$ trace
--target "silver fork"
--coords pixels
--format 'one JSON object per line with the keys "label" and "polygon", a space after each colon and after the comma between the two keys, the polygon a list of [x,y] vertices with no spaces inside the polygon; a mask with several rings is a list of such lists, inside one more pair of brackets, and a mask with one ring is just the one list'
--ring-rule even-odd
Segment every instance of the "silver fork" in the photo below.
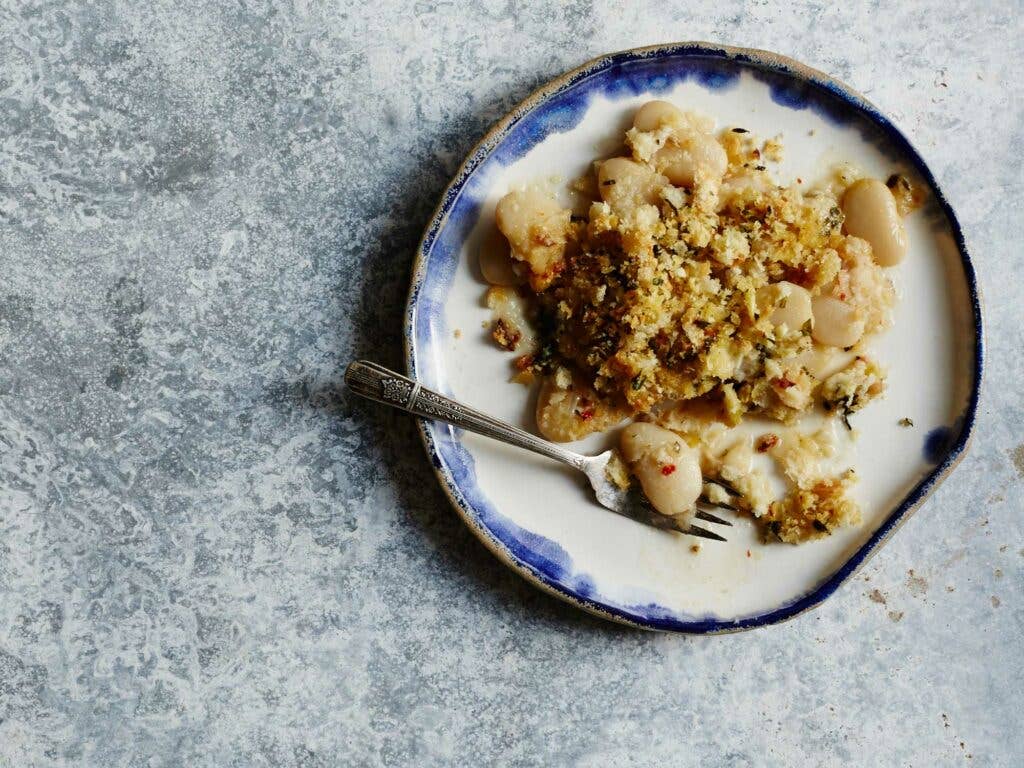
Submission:
{"label": "silver fork", "polygon": [[[436,419],[490,438],[552,458],[583,472],[589,480],[598,502],[607,509],[634,520],[658,528],[725,542],[724,537],[706,529],[680,521],[656,511],[634,482],[625,492],[610,480],[605,471],[612,454],[611,449],[593,457],[578,454],[467,406],[422,386],[417,382],[377,364],[367,361],[356,361],[349,365],[344,376],[346,384],[353,392],[367,398],[425,418]],[[731,526],[731,522],[698,507],[693,516],[710,523]],[[712,501],[702,494],[699,505],[736,510],[731,504]],[[735,493],[735,489],[723,481],[711,480],[729,493]]]}

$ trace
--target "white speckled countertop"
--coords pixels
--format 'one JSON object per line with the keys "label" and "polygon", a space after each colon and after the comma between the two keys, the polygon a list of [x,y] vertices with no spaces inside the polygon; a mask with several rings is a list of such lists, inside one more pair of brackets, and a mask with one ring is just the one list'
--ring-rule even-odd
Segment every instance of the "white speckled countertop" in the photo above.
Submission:
{"label": "white speckled countertop", "polygon": [[[1021,3],[845,3],[724,0],[702,9],[665,3],[355,2],[68,2],[0,5],[0,766],[670,766],[1018,766],[1024,763],[1024,509],[1024,403],[1022,397],[1024,262],[1020,242],[1023,9]],[[987,375],[975,444],[960,467],[859,577],[819,609],[782,626],[727,637],[693,638],[642,633],[603,623],[537,592],[506,570],[463,528],[437,488],[410,421],[348,398],[339,382],[342,365],[358,355],[400,364],[400,318],[414,246],[438,195],[463,156],[495,119],[540,83],[604,51],[689,38],[775,49],[835,75],[867,94],[915,140],[957,209],[983,283],[987,325]]]}

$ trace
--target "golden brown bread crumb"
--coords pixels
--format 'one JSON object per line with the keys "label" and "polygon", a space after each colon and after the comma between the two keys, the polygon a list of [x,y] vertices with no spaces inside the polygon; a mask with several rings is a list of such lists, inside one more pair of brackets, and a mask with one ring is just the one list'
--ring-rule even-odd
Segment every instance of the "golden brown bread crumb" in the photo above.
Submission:
{"label": "golden brown bread crumb", "polygon": [[885,373],[875,361],[859,355],[847,366],[826,379],[821,388],[822,401],[826,411],[837,413],[849,428],[848,416],[864,407],[868,402],[882,394],[885,387]]}
{"label": "golden brown bread crumb", "polygon": [[[790,424],[819,405],[844,419],[885,390],[885,372],[862,354],[837,372],[834,365],[890,324],[895,291],[873,248],[885,248],[871,230],[856,238],[845,230],[865,208],[843,209],[844,193],[862,180],[857,170],[843,165],[818,187],[779,186],[766,165],[782,159],[781,136],[762,143],[740,126],[716,134],[710,119],[681,111],[664,101],[642,106],[624,139],[628,155],[602,160],[571,186],[580,199],[574,213],[560,207],[554,196],[534,188],[509,192],[497,206],[497,225],[510,241],[512,256],[529,269],[529,311],[507,312],[507,317],[525,317],[531,344],[515,360],[516,380],[544,379],[537,415],[540,431],[553,440],[574,440],[635,416],[672,430],[701,452],[704,477],[716,477],[740,489],[741,505],[769,524],[778,538],[792,542],[821,536],[860,517],[855,503],[846,495],[854,474],[826,478],[816,460],[829,451],[814,435],[784,439],[770,431],[756,439],[710,448],[722,434],[752,415]],[[776,502],[765,473],[748,462],[755,452],[774,456],[786,475],[792,491]],[[894,175],[887,182],[902,216],[920,204],[920,193],[905,176]],[[495,341],[515,350],[515,325],[495,325]],[[613,463],[607,471],[618,483],[628,483],[628,469]]]}
{"label": "golden brown bread crumb", "polygon": [[608,478],[619,488],[624,490],[630,487],[630,474],[627,466],[618,452],[614,452],[607,465],[605,471]]}
{"label": "golden brown bread crumb", "polygon": [[722,416],[733,425],[749,412],[788,422],[813,404],[820,382],[804,369],[802,357],[813,348],[809,316],[799,327],[779,326],[771,319],[785,310],[789,293],[803,291],[849,303],[871,333],[886,326],[892,290],[881,269],[864,258],[864,244],[841,233],[842,215],[835,197],[827,192],[805,195],[797,189],[777,187],[762,166],[749,167],[755,149],[747,136],[729,133],[728,153],[733,160],[722,183],[696,181],[693,191],[669,186],[657,206],[641,202],[631,208],[617,200],[617,210],[602,202],[593,202],[587,219],[569,224],[564,264],[546,290],[535,293],[552,362],[570,365],[587,377],[599,396],[627,404],[635,413],[649,412],[658,402],[711,398],[722,403]]}
{"label": "golden brown bread crumb", "polygon": [[785,497],[772,503],[767,514],[763,519],[770,534],[787,543],[795,543],[825,537],[837,528],[858,523],[861,519],[858,505],[845,493],[855,480],[855,474],[852,469],[835,478],[821,479],[804,487],[797,487]]}
{"label": "golden brown bread crumb", "polygon": [[513,326],[504,318],[500,318],[495,322],[492,332],[492,337],[498,345],[509,351],[515,351],[522,336],[521,332],[517,327]]}

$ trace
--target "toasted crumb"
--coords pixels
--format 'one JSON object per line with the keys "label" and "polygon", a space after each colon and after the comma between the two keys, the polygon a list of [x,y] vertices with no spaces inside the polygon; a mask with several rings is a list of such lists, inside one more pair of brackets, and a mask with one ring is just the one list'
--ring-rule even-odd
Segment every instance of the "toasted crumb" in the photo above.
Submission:
{"label": "toasted crumb", "polygon": [[877,363],[863,356],[858,356],[850,365],[826,379],[821,388],[821,394],[825,410],[839,415],[849,429],[848,416],[863,408],[867,403],[884,392],[886,374]]}
{"label": "toasted crumb", "polygon": [[[539,346],[551,349],[551,362],[580,372],[601,398],[623,400],[636,414],[650,411],[658,402],[706,399],[719,402],[726,425],[734,426],[753,413],[786,422],[814,406],[821,384],[799,361],[814,347],[809,299],[832,295],[849,302],[867,334],[885,328],[894,292],[862,241],[842,233],[841,185],[809,191],[776,185],[763,163],[782,157],[779,137],[759,144],[748,132],[732,129],[715,137],[706,118],[682,113],[674,124],[663,123],[649,131],[629,130],[626,144],[633,156],[599,162],[589,184],[574,185],[595,197],[586,214],[570,214],[557,273],[547,273],[542,291],[535,285],[532,297],[545,324]],[[693,171],[693,181],[663,175],[676,173],[659,162],[660,152],[674,141],[708,146],[708,157],[720,157],[724,163]],[[542,225],[555,215],[548,198],[538,210]]]}
{"label": "toasted crumb", "polygon": [[783,143],[782,145],[781,135],[772,138],[764,143],[763,152],[765,159],[775,162],[780,162],[783,158]]}
{"label": "toasted crumb", "polygon": [[499,318],[495,323],[492,332],[492,337],[498,345],[510,351],[515,351],[523,334],[518,328],[507,321],[503,318]]}
{"label": "toasted crumb", "polygon": [[607,477],[618,487],[623,490],[628,489],[631,483],[630,474],[628,467],[617,451],[614,451],[605,470]]}
{"label": "toasted crumb", "polygon": [[807,487],[799,487],[782,499],[772,503],[764,519],[769,533],[784,542],[793,544],[830,535],[834,529],[860,522],[860,507],[845,494],[855,480],[855,474],[851,469],[838,477],[820,480]]}
{"label": "toasted crumb", "polygon": [[[740,125],[716,131],[713,119],[656,102],[642,106],[625,136],[622,156],[597,159],[589,172],[572,184],[572,207],[565,207],[553,190],[517,189],[499,200],[495,220],[527,285],[491,286],[486,299],[494,313],[493,340],[516,353],[514,381],[544,381],[537,411],[538,429],[551,439],[575,440],[633,417],[671,429],[700,454],[702,475],[728,483],[732,501],[762,521],[776,538],[792,543],[826,535],[859,519],[859,508],[846,492],[854,479],[852,470],[835,478],[817,462],[832,450],[821,437],[767,431],[755,440],[722,437],[749,417],[791,425],[815,409],[837,414],[852,431],[848,417],[885,392],[886,371],[866,355],[867,339],[891,325],[896,290],[868,241],[844,232],[846,192],[863,174],[843,164],[818,184],[779,182],[768,168],[783,158],[781,135],[762,141]],[[920,192],[906,176],[895,174],[887,182],[903,214],[920,203]],[[768,454],[782,466],[790,491],[778,500],[756,454]],[[629,470],[617,459],[608,464],[608,476],[621,487],[629,486]]]}

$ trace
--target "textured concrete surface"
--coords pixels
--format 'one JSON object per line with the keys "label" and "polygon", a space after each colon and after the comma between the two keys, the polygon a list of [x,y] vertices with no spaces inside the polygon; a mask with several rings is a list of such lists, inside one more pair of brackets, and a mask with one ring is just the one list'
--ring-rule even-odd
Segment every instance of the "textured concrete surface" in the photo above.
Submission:
{"label": "textured concrete surface", "polygon": [[[0,766],[361,766],[368,765],[651,766],[1018,766],[1024,763],[1024,621],[1022,331],[1024,260],[1020,247],[1022,3],[876,3],[722,1],[703,8],[672,3],[381,2],[8,2],[0,10]],[[461,526],[436,486],[410,422],[347,398],[338,371],[356,354],[399,364],[400,315],[413,248],[438,194],[467,150],[503,112],[541,82],[603,51],[680,39],[707,39],[773,49],[835,74],[866,93],[914,137],[959,211],[983,281],[988,321],[988,375],[978,435],[966,461],[863,574],[820,609],[783,626],[727,638],[689,638],[639,633],[599,622],[536,592],[503,569]]]}

